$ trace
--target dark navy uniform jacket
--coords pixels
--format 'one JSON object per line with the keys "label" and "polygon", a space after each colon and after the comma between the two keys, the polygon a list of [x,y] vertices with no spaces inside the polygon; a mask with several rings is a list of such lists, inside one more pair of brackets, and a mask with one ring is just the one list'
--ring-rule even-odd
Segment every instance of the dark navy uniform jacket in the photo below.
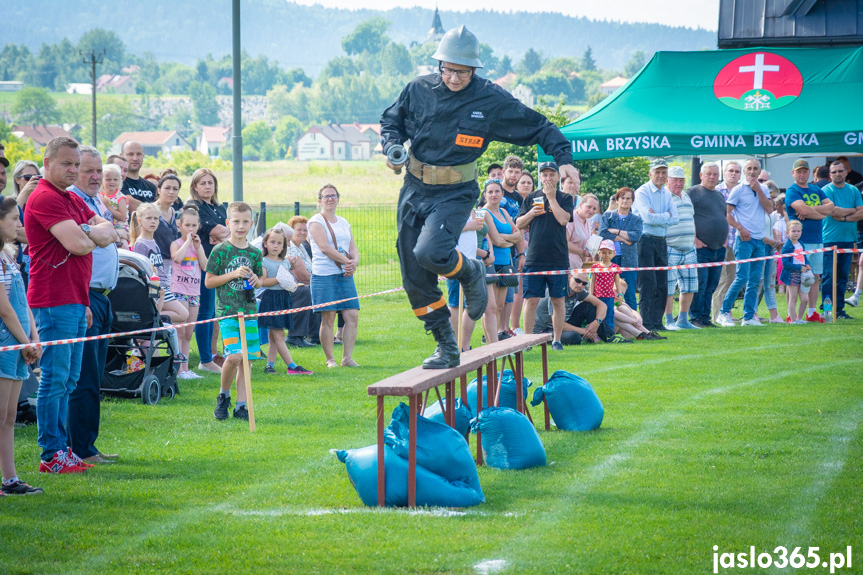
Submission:
{"label": "dark navy uniform jacket", "polygon": [[570,143],[545,116],[525,106],[506,91],[489,80],[475,76],[465,89],[455,92],[446,87],[438,73],[418,77],[408,83],[395,103],[385,110],[381,119],[382,148],[385,153],[392,144],[402,144],[410,139],[412,153],[420,162],[441,166],[452,166],[470,163],[479,158],[493,140],[524,146],[539,144],[560,165],[573,164]]}

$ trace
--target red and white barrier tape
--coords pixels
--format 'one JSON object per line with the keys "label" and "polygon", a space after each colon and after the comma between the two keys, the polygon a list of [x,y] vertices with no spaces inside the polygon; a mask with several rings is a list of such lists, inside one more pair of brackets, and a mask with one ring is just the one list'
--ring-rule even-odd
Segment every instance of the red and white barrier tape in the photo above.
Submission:
{"label": "red and white barrier tape", "polygon": [[[650,271],[673,270],[697,268],[705,268],[722,266],[793,257],[797,255],[807,255],[834,251],[832,247],[827,247],[799,252],[783,254],[777,254],[739,260],[707,263],[686,264],[673,266],[643,267],[619,267],[618,271],[622,272],[633,271]],[[589,268],[582,269],[554,270],[548,271],[526,272],[518,272],[507,274],[487,274],[488,277],[517,276],[544,275],[562,275],[572,273],[592,273],[597,271]],[[834,250],[838,253],[860,253],[861,249],[853,248]]]}
{"label": "red and white barrier tape", "polygon": [[[239,317],[239,313],[220,317],[178,324],[172,324],[161,327],[148,328],[126,332],[113,333],[94,336],[90,336],[49,341],[0,347],[0,352],[9,351],[16,351],[27,348],[47,347],[51,346],[77,343],[122,337],[127,337],[152,333],[171,329],[204,324],[219,321],[225,319]],[[373,297],[403,291],[403,286],[378,292],[299,308],[252,314],[245,314],[244,319],[255,319],[260,316],[271,316],[291,314],[320,308],[349,301]]]}
{"label": "red and white barrier tape", "polygon": [[[154,328],[149,328],[133,331],[48,341],[0,347],[0,352],[9,351],[17,351],[27,348],[42,348],[52,346],[147,334],[175,328],[193,326],[214,322],[224,319],[238,317],[238,314]],[[778,254],[741,260],[706,263],[688,264],[675,266],[632,268],[620,268],[620,271],[647,271],[670,270],[690,268],[704,268],[792,257],[802,252],[787,254]],[[293,309],[243,315],[247,319],[254,319],[258,317],[285,315],[326,307],[331,305],[403,291],[403,286],[374,293]],[[582,273],[592,273],[592,269],[579,269],[577,270],[560,270],[506,274],[488,274],[488,277],[498,277],[506,275],[556,275],[567,274],[571,272]],[[804,251],[802,254],[811,254],[834,251],[832,247]],[[861,249],[853,248],[835,249],[836,253],[860,253]]]}

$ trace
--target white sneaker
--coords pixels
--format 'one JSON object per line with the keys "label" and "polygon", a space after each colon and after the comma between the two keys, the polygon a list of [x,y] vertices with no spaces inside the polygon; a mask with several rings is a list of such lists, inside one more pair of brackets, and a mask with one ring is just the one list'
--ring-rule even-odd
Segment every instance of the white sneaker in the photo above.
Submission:
{"label": "white sneaker", "polygon": [[716,323],[724,327],[734,327],[738,325],[733,318],[730,313],[721,313],[717,316]]}
{"label": "white sneaker", "polygon": [[194,371],[189,370],[180,373],[177,375],[177,379],[190,380],[203,379],[203,376],[195,373]]}
{"label": "white sneaker", "polygon": [[516,328],[512,331],[517,335],[524,335],[524,331],[520,328]]}
{"label": "white sneaker", "polygon": [[858,307],[859,305],[860,298],[860,294],[856,292],[855,291],[854,295],[849,298],[845,299],[845,303],[854,307]]}
{"label": "white sneaker", "polygon": [[674,323],[665,323],[664,326],[666,330],[671,331],[676,331],[682,329]]}
{"label": "white sneaker", "polygon": [[741,324],[741,325],[750,326],[762,326],[762,324],[759,320],[754,317],[750,319],[744,319]]}

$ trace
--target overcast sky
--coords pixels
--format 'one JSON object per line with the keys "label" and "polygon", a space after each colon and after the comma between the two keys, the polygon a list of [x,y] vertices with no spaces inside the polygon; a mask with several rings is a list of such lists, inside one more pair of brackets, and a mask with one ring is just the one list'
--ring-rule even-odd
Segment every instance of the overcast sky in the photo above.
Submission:
{"label": "overcast sky", "polygon": [[[653,22],[676,26],[699,27],[711,30],[717,30],[719,0],[576,0],[568,2],[557,0],[438,0],[437,4],[441,11],[489,10],[502,11],[559,12],[572,16],[580,16],[601,20],[620,20],[630,22]],[[362,8],[386,10],[391,8],[417,6],[430,9],[434,7],[434,0],[419,1],[415,0],[291,0],[297,3],[307,5],[318,4],[328,7],[353,9]]]}

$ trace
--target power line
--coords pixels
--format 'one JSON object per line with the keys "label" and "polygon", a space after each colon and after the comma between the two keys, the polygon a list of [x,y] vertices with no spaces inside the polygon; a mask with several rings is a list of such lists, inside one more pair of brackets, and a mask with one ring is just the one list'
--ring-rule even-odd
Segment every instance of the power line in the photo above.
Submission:
{"label": "power line", "polygon": [[93,147],[98,147],[97,138],[96,102],[97,88],[96,64],[102,64],[105,53],[104,49],[99,52],[93,51],[87,52],[79,51],[79,55],[83,56],[85,64],[89,63],[91,67],[92,93],[92,143]]}

